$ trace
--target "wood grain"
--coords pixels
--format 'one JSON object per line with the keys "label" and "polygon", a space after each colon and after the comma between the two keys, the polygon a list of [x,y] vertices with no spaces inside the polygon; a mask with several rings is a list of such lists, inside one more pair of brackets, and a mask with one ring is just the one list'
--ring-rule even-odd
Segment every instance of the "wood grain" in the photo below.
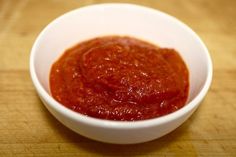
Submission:
{"label": "wood grain", "polygon": [[183,21],[195,30],[201,37],[208,47],[213,60],[214,68],[214,76],[212,85],[209,92],[199,108],[190,119],[177,129],[171,133],[157,140],[146,143],[134,145],[111,145],[93,141],[76,134],[65,127],[54,118],[44,107],[38,97],[31,82],[29,71],[29,56],[31,47],[36,37],[43,28],[45,26],[56,17],[70,10],[83,6],[96,3],[111,2],[108,0],[85,0],[81,1],[69,0],[49,0],[45,1],[31,0],[0,0],[0,156],[20,156],[24,157],[31,156],[138,156],[163,156],[167,157],[178,156],[236,156],[236,49],[236,12],[235,8],[236,4],[236,0],[216,0],[212,1],[200,0],[148,0],[144,1],[130,0],[118,0],[113,2],[125,2],[134,3],[151,7],[164,11],[178,18]]}

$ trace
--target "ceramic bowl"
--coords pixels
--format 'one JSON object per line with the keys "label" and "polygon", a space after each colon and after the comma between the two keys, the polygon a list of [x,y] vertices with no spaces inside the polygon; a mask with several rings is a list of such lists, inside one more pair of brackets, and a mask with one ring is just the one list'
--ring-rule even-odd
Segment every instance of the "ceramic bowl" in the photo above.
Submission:
{"label": "ceramic bowl", "polygon": [[[71,11],[61,16],[49,24],[40,34],[37,38],[31,51],[30,62],[30,71],[33,83],[37,91],[39,96],[46,107],[59,121],[72,130],[84,136],[95,140],[109,143],[124,144],[140,143],[156,139],[174,130],[190,117],[191,114],[195,111],[206,94],[209,88],[212,78],[212,64],[210,56],[206,47],[196,33],[187,26],[175,18],[160,11],[140,6],[129,4],[100,4],[88,6]],[[49,73],[52,65],[65,50],[84,40],[107,35],[125,35],[138,38],[144,40],[162,47],[174,48],[178,51],[186,63],[188,67],[190,75],[190,86],[189,97],[187,103],[184,107],[173,113],[160,117],[147,120],[135,121],[130,122],[105,120],[89,117],[73,111],[67,108],[51,97],[49,86]]]}

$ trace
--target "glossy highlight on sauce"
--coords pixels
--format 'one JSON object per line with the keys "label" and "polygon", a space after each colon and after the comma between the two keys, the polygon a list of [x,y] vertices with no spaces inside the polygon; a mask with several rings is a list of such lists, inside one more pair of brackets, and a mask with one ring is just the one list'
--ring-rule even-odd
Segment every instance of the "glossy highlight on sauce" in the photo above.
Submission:
{"label": "glossy highlight on sauce", "polygon": [[64,53],[52,66],[50,74],[50,87],[52,96],[59,102],[72,110],[91,117],[102,119],[124,121],[128,121],[143,120],[162,116],[173,112],[179,109],[185,105],[188,96],[189,86],[188,70],[184,62],[176,50],[167,48],[160,48],[151,44],[135,38],[123,36],[107,36],[92,39],[78,44],[64,52]]}

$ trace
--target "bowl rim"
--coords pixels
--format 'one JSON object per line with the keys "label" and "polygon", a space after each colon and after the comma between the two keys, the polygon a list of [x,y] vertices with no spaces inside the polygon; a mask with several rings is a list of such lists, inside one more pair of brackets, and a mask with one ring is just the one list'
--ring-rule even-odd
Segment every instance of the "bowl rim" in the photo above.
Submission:
{"label": "bowl rim", "polygon": [[[31,78],[36,89],[41,99],[43,98],[47,103],[51,107],[62,115],[75,121],[78,121],[84,124],[91,125],[97,127],[119,129],[133,129],[142,127],[149,127],[163,124],[172,121],[181,117],[187,114],[192,111],[196,107],[197,107],[206,94],[211,84],[213,73],[213,67],[210,55],[207,48],[200,38],[192,29],[182,22],[176,18],[170,15],[159,10],[147,7],[134,4],[124,3],[104,3],[102,4],[98,4],[85,6],[68,12],[60,16],[48,24],[40,33],[36,39],[31,50],[30,59],[30,72]],[[60,20],[77,12],[80,12],[84,10],[89,9],[103,8],[104,7],[126,7],[136,9],[143,11],[144,10],[149,12],[153,14],[159,14],[164,17],[169,19],[175,21],[175,23],[184,28],[189,33],[193,35],[196,40],[200,43],[204,51],[206,57],[207,63],[207,77],[202,88],[198,94],[194,97],[192,101],[188,102],[185,106],[174,112],[160,117],[144,120],[132,121],[119,121],[100,119],[87,116],[74,111],[66,107],[58,102],[44,89],[39,80],[36,73],[35,64],[35,59],[36,51],[39,45],[40,41],[47,30],[49,29]]]}

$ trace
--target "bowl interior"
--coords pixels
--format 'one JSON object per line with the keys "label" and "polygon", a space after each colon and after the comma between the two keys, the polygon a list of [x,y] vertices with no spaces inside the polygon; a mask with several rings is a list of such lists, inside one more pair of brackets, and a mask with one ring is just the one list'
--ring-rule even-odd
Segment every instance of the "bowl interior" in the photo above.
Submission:
{"label": "bowl interior", "polygon": [[127,35],[142,39],[162,47],[167,47],[176,49],[180,54],[189,68],[190,76],[190,92],[188,101],[191,101],[202,89],[206,81],[209,69],[209,62],[207,58],[207,50],[198,37],[186,26],[174,18],[161,12],[141,7],[130,5],[123,5],[99,5],[87,7],[70,12],[57,19],[45,28],[36,41],[33,50],[33,63],[38,80],[48,94],[50,94],[49,83],[49,74],[51,66],[65,50],[84,40],[99,36],[110,35]]}

